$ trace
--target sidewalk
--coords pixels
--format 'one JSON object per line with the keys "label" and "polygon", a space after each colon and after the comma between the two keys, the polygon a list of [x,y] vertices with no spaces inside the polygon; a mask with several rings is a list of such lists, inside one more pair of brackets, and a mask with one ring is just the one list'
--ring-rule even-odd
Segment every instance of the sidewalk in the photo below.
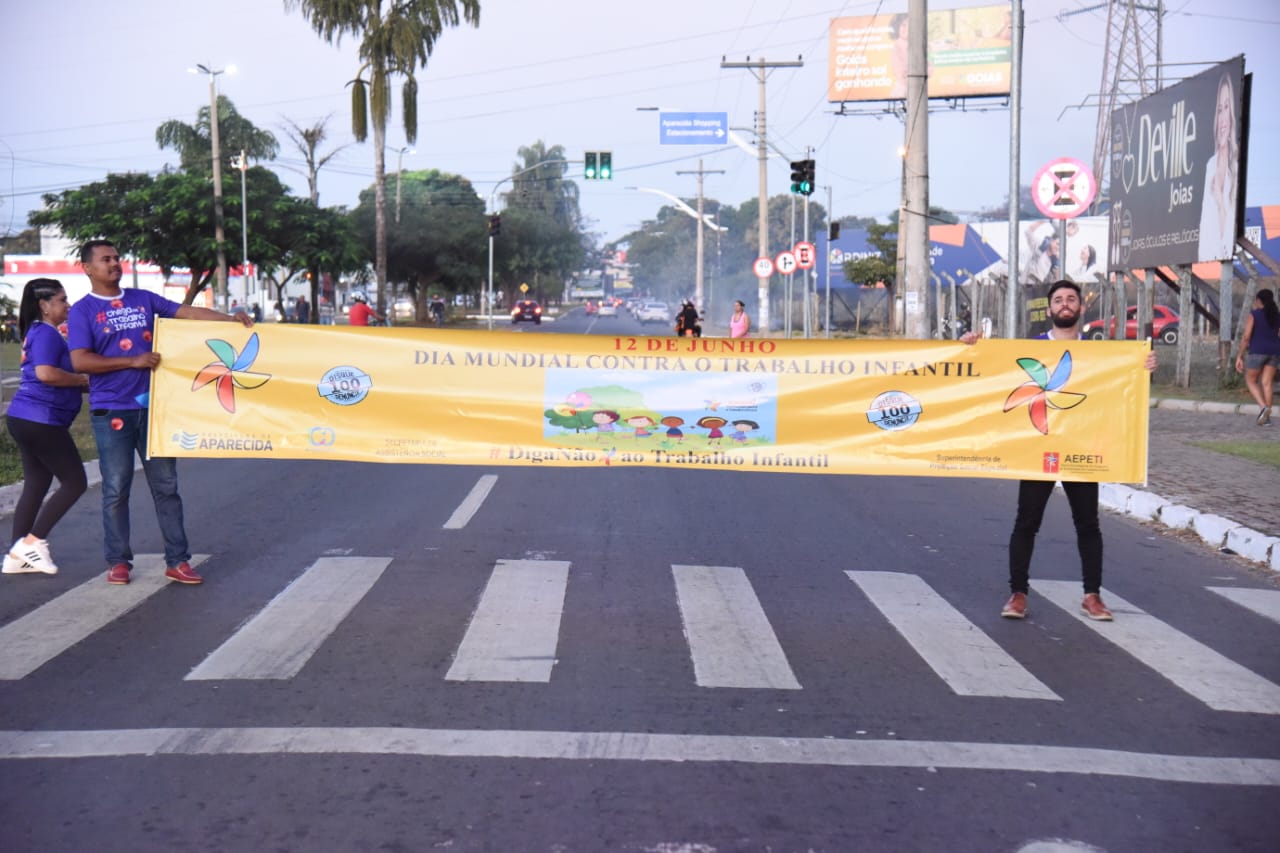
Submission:
{"label": "sidewalk", "polygon": [[[1228,440],[1280,440],[1280,426],[1256,427],[1254,405],[1154,399],[1150,413],[1148,482],[1147,487],[1103,484],[1099,500],[1104,507],[1136,518],[1193,534],[1215,549],[1226,549],[1280,573],[1280,473],[1242,458],[1197,447],[1196,442]],[[0,487],[0,517],[11,514],[21,489],[21,484]],[[101,481],[95,460],[85,465],[91,488]]]}

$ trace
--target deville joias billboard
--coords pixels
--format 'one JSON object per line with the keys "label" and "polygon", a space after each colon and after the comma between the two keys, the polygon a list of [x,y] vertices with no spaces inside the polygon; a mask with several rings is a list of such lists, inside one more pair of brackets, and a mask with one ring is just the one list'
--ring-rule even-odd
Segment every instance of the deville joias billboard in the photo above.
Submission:
{"label": "deville joias billboard", "polygon": [[1230,259],[1239,227],[1237,201],[1244,196],[1241,171],[1244,59],[1241,55],[1112,113],[1109,269],[1120,270]]}

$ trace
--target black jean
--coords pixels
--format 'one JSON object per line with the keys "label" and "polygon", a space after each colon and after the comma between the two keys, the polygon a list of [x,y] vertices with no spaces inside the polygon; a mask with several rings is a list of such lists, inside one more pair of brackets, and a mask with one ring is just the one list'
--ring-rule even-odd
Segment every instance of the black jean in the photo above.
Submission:
{"label": "black jean", "polygon": [[[35,422],[9,415],[5,417],[9,431],[19,448],[23,469],[24,482],[22,492],[15,507],[13,519],[13,535],[15,540],[30,534],[45,540],[52,529],[87,489],[87,480],[80,455],[68,428]],[[44,499],[56,475],[61,486],[45,504]]]}
{"label": "black jean", "polygon": [[[1009,546],[1009,579],[1011,592],[1028,593],[1030,565],[1036,536],[1042,523],[1043,515],[1054,486],[1053,481],[1020,481],[1018,497],[1017,513]],[[1082,566],[1082,580],[1085,593],[1098,593],[1101,589],[1103,546],[1098,513],[1099,484],[1088,482],[1062,482],[1063,487],[1069,502],[1077,536],[1077,544]]]}

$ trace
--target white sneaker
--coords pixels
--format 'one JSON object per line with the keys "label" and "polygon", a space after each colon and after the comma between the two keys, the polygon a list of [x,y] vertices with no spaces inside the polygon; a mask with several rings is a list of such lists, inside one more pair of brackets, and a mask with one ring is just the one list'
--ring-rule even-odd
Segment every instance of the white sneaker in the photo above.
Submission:
{"label": "white sneaker", "polygon": [[30,566],[21,558],[12,553],[7,553],[3,560],[3,564],[2,573],[7,574],[32,572],[37,570]]}
{"label": "white sneaker", "polygon": [[24,565],[19,571],[26,572],[40,572],[52,575],[57,573],[58,568],[51,558],[47,540],[38,540],[34,543],[29,544],[24,541],[19,540],[10,551],[10,556],[15,556],[23,561]]}

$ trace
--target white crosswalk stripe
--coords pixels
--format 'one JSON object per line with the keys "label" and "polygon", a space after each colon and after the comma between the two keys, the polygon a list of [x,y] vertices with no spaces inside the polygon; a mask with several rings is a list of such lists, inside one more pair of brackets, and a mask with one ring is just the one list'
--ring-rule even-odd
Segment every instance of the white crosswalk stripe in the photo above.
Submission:
{"label": "white crosswalk stripe", "polygon": [[1219,587],[1206,587],[1211,591],[1272,621],[1280,623],[1280,590],[1272,590]]}
{"label": "white crosswalk stripe", "polygon": [[[327,556],[320,558],[228,636],[185,676],[187,680],[288,679],[297,676],[385,575],[393,562],[389,557]],[[461,637],[443,637],[455,653],[444,679],[453,682],[550,682],[561,655],[561,623],[579,616],[566,608],[570,562],[522,558],[496,561]],[[1036,665],[1021,662],[1002,647],[1002,641],[974,623],[918,574],[877,571],[845,571],[847,577],[940,680],[957,696],[1064,701],[1031,671]],[[696,685],[707,688],[799,690],[803,688],[747,571],[738,567],[672,564],[673,595]],[[1280,715],[1280,687],[1109,591],[1104,595],[1117,621],[1096,624],[1079,613],[1081,595],[1078,582],[1039,580],[1033,592],[1214,710]],[[168,584],[160,555],[141,555],[128,586],[111,586],[99,574],[0,628],[0,680],[20,680],[135,609]],[[1280,590],[1206,586],[1207,591],[1280,624]],[[568,652],[579,657],[593,652],[579,644]],[[195,566],[209,559],[202,554],[191,561]]]}
{"label": "white crosswalk stripe", "polygon": [[322,557],[286,588],[261,611],[186,676],[187,680],[241,679],[286,679],[295,676],[320,646],[379,579],[390,562],[390,558],[351,557]]}
{"label": "white crosswalk stripe", "polygon": [[691,654],[697,684],[706,687],[801,689],[744,570],[734,567],[672,565],[678,601]]}
{"label": "white crosswalk stripe", "polygon": [[975,625],[915,575],[880,571],[847,571],[846,575],[856,583],[899,633],[957,695],[1060,700],[1058,696],[1023,667]]}
{"label": "white crosswalk stripe", "polygon": [[1095,622],[1080,613],[1081,592],[1079,583],[1074,581],[1036,581],[1033,591],[1072,614],[1099,634],[1172,682],[1180,688],[1216,710],[1270,714],[1280,714],[1280,687],[1245,668],[1105,589],[1102,597],[1116,617],[1114,622]]}
{"label": "white crosswalk stripe", "polygon": [[[161,589],[173,583],[164,577],[165,565],[162,555],[137,555],[129,585],[111,585],[106,582],[105,571],[14,621],[0,628],[0,680],[21,679],[110,623],[132,610]],[[189,562],[195,568],[208,559],[208,555],[195,555]]]}
{"label": "white crosswalk stripe", "polygon": [[559,632],[570,563],[561,561],[527,560],[503,561],[495,567],[446,677],[449,681],[548,682],[556,659]]}

